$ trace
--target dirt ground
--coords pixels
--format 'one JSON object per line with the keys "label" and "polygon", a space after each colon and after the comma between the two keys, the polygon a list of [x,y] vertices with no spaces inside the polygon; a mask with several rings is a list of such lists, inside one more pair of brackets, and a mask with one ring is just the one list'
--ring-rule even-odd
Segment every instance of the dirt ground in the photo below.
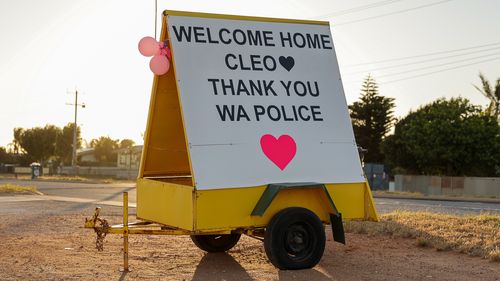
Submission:
{"label": "dirt ground", "polygon": [[[245,236],[232,250],[223,254],[208,254],[198,249],[187,236],[130,236],[130,267],[133,272],[125,273],[118,272],[122,262],[122,238],[118,235],[110,235],[106,238],[104,252],[97,252],[94,242],[95,234],[90,230],[82,229],[84,218],[93,215],[93,205],[46,201],[0,203],[0,280],[500,280],[500,264],[483,259],[453,252],[439,252],[433,249],[417,247],[414,239],[392,238],[388,236],[370,236],[362,234],[347,234],[347,246],[332,242],[330,233],[327,229],[327,246],[322,261],[314,269],[295,271],[279,271],[268,262],[261,242]],[[104,215],[113,223],[121,223],[120,208],[104,206]]]}

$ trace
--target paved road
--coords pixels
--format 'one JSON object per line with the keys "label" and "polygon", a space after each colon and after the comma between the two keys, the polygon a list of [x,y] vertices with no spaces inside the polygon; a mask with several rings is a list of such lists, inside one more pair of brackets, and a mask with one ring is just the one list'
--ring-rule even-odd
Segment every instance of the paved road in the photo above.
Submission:
{"label": "paved road", "polygon": [[404,199],[382,198],[375,198],[377,209],[380,215],[397,210],[416,211],[423,211],[462,215],[465,214],[475,214],[488,213],[500,215],[500,203],[463,202],[461,201],[451,201]]}
{"label": "paved road", "polygon": [[35,186],[41,192],[46,195],[61,196],[66,197],[92,199],[102,201],[115,201],[122,202],[122,193],[126,191],[129,192],[129,203],[135,203],[136,197],[135,183],[122,183],[106,184],[84,183],[38,181],[6,179],[0,179],[0,184],[4,184],[9,183],[28,186]]}
{"label": "paved road", "polygon": [[[37,187],[39,191],[47,195],[64,197],[89,199],[101,201],[111,201],[122,202],[122,193],[125,191],[129,192],[129,203],[136,203],[135,183],[102,184],[80,183],[54,182],[40,181],[0,180],[0,184],[5,183],[12,183],[22,185],[33,185]],[[377,209],[380,214],[391,212],[397,210],[420,211],[424,211],[455,214],[471,214],[490,213],[500,215],[500,203],[461,202],[449,201],[426,200],[404,199],[380,198],[375,198]]]}

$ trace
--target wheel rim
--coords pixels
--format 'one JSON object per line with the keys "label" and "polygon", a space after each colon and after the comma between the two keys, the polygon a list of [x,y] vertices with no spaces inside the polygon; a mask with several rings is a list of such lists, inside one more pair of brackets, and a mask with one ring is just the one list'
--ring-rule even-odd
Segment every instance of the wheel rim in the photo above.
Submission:
{"label": "wheel rim", "polygon": [[310,256],[314,249],[316,242],[316,238],[312,226],[308,224],[304,223],[295,223],[290,225],[284,235],[285,241],[285,249],[289,257],[295,260],[301,260],[306,259]]}

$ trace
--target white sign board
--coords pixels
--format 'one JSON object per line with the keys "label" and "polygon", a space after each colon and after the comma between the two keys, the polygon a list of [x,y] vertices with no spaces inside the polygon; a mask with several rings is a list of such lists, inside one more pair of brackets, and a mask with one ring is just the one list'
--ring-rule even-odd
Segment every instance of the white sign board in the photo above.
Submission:
{"label": "white sign board", "polygon": [[167,20],[173,55],[173,59],[196,187],[200,189],[247,187],[286,182],[357,183],[365,181],[363,175],[348,113],[329,25],[291,22],[261,21],[245,19],[226,19],[170,15]]}

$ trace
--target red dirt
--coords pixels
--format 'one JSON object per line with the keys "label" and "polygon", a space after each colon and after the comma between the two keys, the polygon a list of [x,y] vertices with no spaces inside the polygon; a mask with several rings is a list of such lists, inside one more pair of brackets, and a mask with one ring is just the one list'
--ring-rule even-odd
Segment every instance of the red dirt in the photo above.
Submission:
{"label": "red dirt", "polygon": [[[12,204],[9,208],[10,212],[0,212],[0,280],[216,280],[477,280],[500,280],[500,264],[483,259],[452,252],[439,252],[433,249],[417,247],[415,240],[358,234],[347,234],[348,246],[331,242],[331,232],[327,229],[327,247],[321,263],[313,269],[296,271],[279,271],[268,262],[261,242],[244,236],[235,247],[226,254],[208,254],[196,248],[188,236],[155,236],[139,235],[130,237],[130,265],[132,272],[124,274],[118,271],[122,262],[122,238],[118,235],[110,235],[106,238],[104,252],[98,252],[95,248],[95,235],[93,231],[81,228],[85,217],[91,217],[93,207],[86,208],[85,214],[60,214],[48,211],[44,206],[39,206],[41,214],[35,214],[17,208]],[[104,207],[104,211],[115,210],[115,215],[110,217],[110,223],[121,223],[115,207]],[[30,202],[34,204],[49,204],[40,202]]]}

